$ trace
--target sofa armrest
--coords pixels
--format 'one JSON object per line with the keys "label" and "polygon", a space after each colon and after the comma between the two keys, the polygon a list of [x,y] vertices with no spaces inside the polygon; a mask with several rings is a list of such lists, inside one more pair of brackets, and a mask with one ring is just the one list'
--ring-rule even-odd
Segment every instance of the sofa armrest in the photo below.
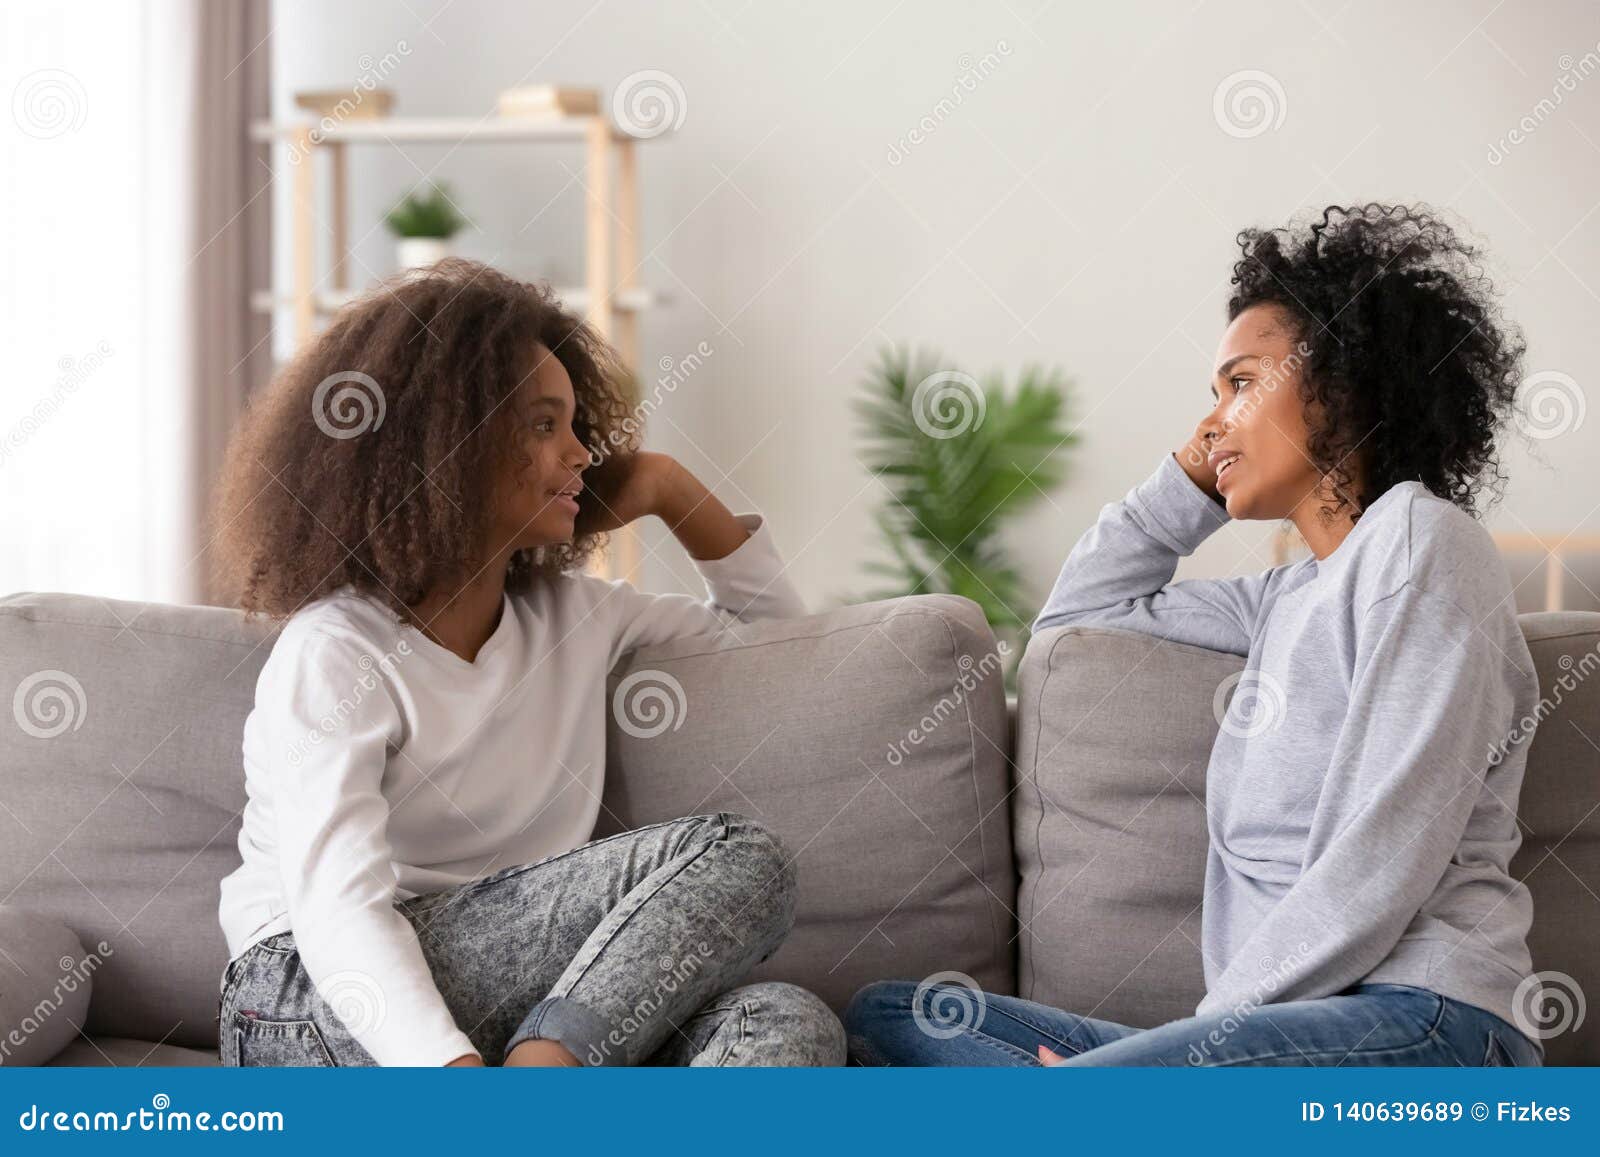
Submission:
{"label": "sofa armrest", "polygon": [[87,1019],[93,970],[77,936],[59,921],[48,915],[8,905],[0,905],[0,1066],[36,1066],[46,1064],[76,1038]]}

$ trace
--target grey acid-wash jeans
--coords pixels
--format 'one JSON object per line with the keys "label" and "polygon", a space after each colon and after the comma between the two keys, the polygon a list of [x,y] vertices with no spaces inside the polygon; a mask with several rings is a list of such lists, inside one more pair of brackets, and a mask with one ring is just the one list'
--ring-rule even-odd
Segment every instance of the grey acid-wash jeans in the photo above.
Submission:
{"label": "grey acid-wash jeans", "polygon": [[[534,1037],[559,1041],[585,1065],[843,1065],[844,1032],[836,1016],[817,996],[792,984],[770,982],[730,987],[754,965],[770,957],[793,926],[796,872],[776,836],[746,816],[719,813],[683,818],[596,840],[577,849],[395,904],[416,930],[434,981],[457,1023],[490,1065],[499,1063],[516,1043]],[[218,1020],[223,1065],[373,1065],[374,1061],[312,984],[295,948],[292,931],[264,938],[230,963],[222,979]]]}

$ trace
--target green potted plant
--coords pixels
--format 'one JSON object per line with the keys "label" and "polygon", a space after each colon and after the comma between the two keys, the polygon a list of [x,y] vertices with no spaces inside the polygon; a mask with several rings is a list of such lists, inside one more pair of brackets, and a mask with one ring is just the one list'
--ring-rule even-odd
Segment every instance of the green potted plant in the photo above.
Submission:
{"label": "green potted plant", "polygon": [[1060,483],[1063,473],[1062,452],[1077,439],[1063,424],[1067,381],[1060,371],[1028,367],[1009,391],[997,375],[984,384],[935,356],[885,349],[865,383],[855,407],[860,418],[861,461],[886,485],[890,500],[875,516],[892,561],[869,563],[866,570],[887,580],[869,599],[928,593],[951,593],[969,598],[982,608],[998,639],[1008,645],[1007,681],[1009,686],[1037,609],[1001,541],[1008,523]]}
{"label": "green potted plant", "polygon": [[384,219],[390,230],[397,238],[397,260],[401,270],[431,265],[450,254],[449,241],[466,222],[449,195],[448,186],[430,184],[426,192],[416,188],[392,208]]}

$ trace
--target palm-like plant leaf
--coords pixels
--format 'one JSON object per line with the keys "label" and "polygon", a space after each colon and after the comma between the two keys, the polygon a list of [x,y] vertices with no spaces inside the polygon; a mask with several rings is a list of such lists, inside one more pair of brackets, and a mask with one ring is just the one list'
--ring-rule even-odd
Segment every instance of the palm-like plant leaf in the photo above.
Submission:
{"label": "palm-like plant leaf", "polygon": [[894,348],[883,351],[857,402],[862,462],[887,486],[890,500],[876,519],[894,562],[870,565],[868,571],[896,585],[872,597],[934,592],[958,594],[978,603],[997,632],[1019,634],[1033,617],[1020,574],[1008,562],[998,539],[1004,523],[1060,483],[1063,475],[1062,451],[1077,439],[1063,424],[1067,382],[1058,371],[1029,367],[1009,392],[997,376],[972,388],[973,379],[955,376],[943,409],[933,405],[930,394],[918,397],[918,387],[944,368],[939,358]]}

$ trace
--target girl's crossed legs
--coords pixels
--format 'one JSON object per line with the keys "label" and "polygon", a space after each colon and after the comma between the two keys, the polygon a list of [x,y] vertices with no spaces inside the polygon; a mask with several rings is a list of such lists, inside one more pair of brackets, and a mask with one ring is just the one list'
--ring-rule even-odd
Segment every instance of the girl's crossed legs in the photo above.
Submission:
{"label": "girl's crossed legs", "polygon": [[[772,955],[793,925],[796,875],[775,835],[743,816],[719,813],[673,820],[591,842],[578,849],[396,904],[415,928],[436,985],[458,1024],[489,1064],[497,1064],[521,1040],[535,1037],[559,1041],[585,1065],[835,1065],[844,1063],[843,1030],[823,1001],[795,985],[771,982],[729,987],[752,966]],[[370,985],[344,984],[334,996],[338,1013],[316,991],[300,962],[290,931],[260,941],[230,964],[222,983],[219,1032],[223,1065],[372,1065],[372,1058],[352,1037],[344,1018],[383,1015],[381,994]]]}
{"label": "girl's crossed legs", "polygon": [[1247,1012],[1188,1017],[1147,1029],[1081,1016],[1023,999],[980,993],[959,984],[886,981],[867,986],[855,995],[845,1015],[851,1058],[862,1065],[1038,1066],[1041,1044],[1063,1058],[1062,1066],[1307,1065],[1311,1066],[1438,1065],[1542,1065],[1542,1054],[1534,1042],[1504,1020],[1484,1010],[1419,987],[1394,984],[1360,984],[1332,997],[1261,1005]]}

